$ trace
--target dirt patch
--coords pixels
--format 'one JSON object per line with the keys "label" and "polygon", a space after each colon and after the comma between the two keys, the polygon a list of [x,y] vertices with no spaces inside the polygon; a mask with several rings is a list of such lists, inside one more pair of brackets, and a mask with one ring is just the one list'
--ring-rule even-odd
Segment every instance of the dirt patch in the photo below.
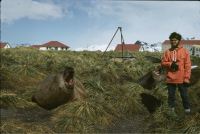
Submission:
{"label": "dirt patch", "polygon": [[49,119],[51,115],[51,113],[52,112],[41,109],[28,109],[30,110],[24,109],[12,109],[10,108],[6,109],[2,108],[0,109],[1,115],[1,121],[6,121],[12,119],[16,119],[20,120],[24,122],[35,122],[42,123],[46,122],[49,123]]}
{"label": "dirt patch", "polygon": [[100,132],[107,133],[142,133],[147,132],[150,125],[150,124],[147,119],[149,115],[148,113],[146,114],[138,114],[133,117],[128,118],[124,119],[120,119],[116,120],[114,124],[110,126],[106,129],[103,131]]}

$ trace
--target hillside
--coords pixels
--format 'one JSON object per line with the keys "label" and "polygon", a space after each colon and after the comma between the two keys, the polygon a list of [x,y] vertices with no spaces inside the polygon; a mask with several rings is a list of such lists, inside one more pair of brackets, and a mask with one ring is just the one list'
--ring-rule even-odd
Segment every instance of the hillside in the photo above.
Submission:
{"label": "hillside", "polygon": [[[137,132],[142,133],[146,132],[151,133],[155,132],[160,133],[200,133],[200,107],[199,103],[200,97],[200,78],[196,83],[190,87],[189,93],[193,114],[185,116],[183,110],[181,100],[179,94],[177,94],[177,106],[176,111],[179,117],[173,118],[169,118],[167,106],[167,92],[165,82],[158,83],[154,89],[150,90],[145,89],[140,85],[136,83],[138,79],[150,71],[156,68],[159,63],[154,64],[145,57],[151,56],[157,58],[161,58],[161,53],[138,52],[131,54],[136,58],[122,62],[113,58],[120,56],[120,53],[108,52],[103,57],[101,52],[91,52],[85,51],[81,52],[69,51],[65,52],[45,51],[40,51],[28,48],[15,48],[13,49],[1,50],[0,56],[1,58],[0,77],[1,85],[0,105],[1,115],[1,124],[0,128],[1,133],[72,133],[76,132],[87,133],[120,133]],[[83,84],[87,91],[87,98],[81,101],[75,101],[60,106],[50,111],[43,109],[31,101],[31,97],[37,90],[38,85],[47,75],[56,73],[64,69],[65,66],[70,66],[75,68],[75,77],[79,79]],[[200,66],[200,58],[192,57],[193,64]]]}

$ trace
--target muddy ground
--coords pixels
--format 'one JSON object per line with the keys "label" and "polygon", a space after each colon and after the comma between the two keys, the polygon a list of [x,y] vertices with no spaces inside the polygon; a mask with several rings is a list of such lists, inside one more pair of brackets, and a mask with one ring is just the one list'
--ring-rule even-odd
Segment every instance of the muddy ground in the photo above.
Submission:
{"label": "muddy ground", "polygon": [[[32,123],[42,124],[49,128],[56,133],[56,132],[54,129],[54,125],[51,121],[50,119],[52,114],[51,111],[43,110],[44,109],[34,110],[14,109],[5,109],[1,108],[0,110],[1,114],[1,122],[8,122],[14,119],[17,120],[22,121],[22,122],[27,124]],[[133,117],[132,117],[125,119],[119,119],[115,120],[113,124],[106,128],[97,128],[98,132],[103,133],[141,133],[148,132],[148,128],[150,125],[149,119],[149,115],[148,113],[146,114],[139,114]]]}

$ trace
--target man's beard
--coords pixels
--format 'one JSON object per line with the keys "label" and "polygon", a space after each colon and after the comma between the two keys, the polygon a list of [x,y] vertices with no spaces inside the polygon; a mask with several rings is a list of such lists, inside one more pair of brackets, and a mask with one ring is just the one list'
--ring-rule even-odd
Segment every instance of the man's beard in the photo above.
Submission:
{"label": "man's beard", "polygon": [[171,48],[173,49],[178,48],[179,42],[175,45],[171,44]]}

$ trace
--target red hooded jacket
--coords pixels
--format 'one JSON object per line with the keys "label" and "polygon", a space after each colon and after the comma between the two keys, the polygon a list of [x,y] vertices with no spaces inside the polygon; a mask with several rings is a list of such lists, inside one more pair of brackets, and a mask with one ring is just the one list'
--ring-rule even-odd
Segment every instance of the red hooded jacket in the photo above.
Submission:
{"label": "red hooded jacket", "polygon": [[[180,46],[172,51],[170,49],[165,51],[162,58],[161,65],[167,69],[167,77],[166,81],[167,83],[171,83],[180,84],[186,82],[188,83],[191,75],[191,64],[190,55],[188,50],[182,47],[184,46],[180,45],[178,45]],[[171,65],[173,61],[177,62],[178,66],[179,66],[178,71],[174,72],[171,68]]]}

